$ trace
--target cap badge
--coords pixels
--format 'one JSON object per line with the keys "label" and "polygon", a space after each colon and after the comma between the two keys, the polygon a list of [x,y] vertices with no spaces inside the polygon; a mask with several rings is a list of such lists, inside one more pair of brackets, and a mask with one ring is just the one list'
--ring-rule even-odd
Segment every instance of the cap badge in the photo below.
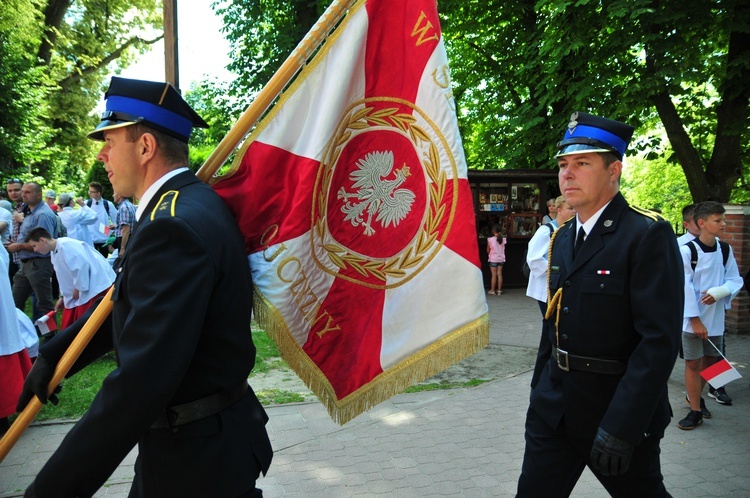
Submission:
{"label": "cap badge", "polygon": [[572,134],[577,126],[578,124],[577,120],[578,118],[578,112],[574,112],[571,116],[570,121],[567,126],[570,134]]}

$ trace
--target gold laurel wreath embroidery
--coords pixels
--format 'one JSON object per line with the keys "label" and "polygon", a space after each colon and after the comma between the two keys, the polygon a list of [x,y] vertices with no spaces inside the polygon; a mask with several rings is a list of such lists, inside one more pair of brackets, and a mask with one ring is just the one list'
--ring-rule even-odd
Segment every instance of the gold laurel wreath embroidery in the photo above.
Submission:
{"label": "gold laurel wreath embroidery", "polygon": [[[430,204],[425,222],[415,245],[411,247],[403,254],[385,261],[372,261],[351,253],[345,248],[337,244],[324,244],[323,247],[332,263],[342,269],[350,267],[365,277],[373,276],[384,282],[388,276],[398,278],[406,276],[406,271],[416,266],[424,259],[424,255],[439,235],[438,228],[445,215],[445,207],[442,203],[446,188],[447,176],[440,168],[437,148],[423,129],[415,124],[416,120],[412,115],[398,112],[398,108],[385,108],[377,111],[372,107],[365,107],[350,115],[346,124],[334,142],[334,150],[329,164],[335,164],[343,147],[351,137],[352,131],[365,129],[372,126],[394,127],[408,134],[415,144],[429,143],[429,151],[423,162],[430,181]],[[317,197],[318,213],[322,214],[325,208],[326,194],[331,182],[333,170],[329,168],[324,173],[322,185]],[[322,215],[315,225],[317,236],[323,241],[325,229]]]}

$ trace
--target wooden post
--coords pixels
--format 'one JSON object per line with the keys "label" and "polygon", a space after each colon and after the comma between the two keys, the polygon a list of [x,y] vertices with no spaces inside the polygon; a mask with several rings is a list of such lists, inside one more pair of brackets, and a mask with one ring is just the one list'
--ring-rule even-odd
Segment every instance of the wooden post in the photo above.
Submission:
{"label": "wooden post", "polygon": [[177,0],[163,0],[164,45],[165,55],[165,81],[172,84],[179,91],[179,67],[178,44]]}

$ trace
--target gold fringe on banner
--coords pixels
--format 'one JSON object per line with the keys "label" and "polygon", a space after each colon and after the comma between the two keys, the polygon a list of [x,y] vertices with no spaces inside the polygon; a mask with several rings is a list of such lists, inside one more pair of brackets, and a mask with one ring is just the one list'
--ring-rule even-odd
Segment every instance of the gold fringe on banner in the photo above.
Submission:
{"label": "gold fringe on banner", "polygon": [[255,291],[254,312],[256,321],[261,325],[276,344],[282,357],[326,407],[332,419],[342,425],[376,405],[403,391],[407,388],[441,372],[465,358],[478,352],[489,344],[489,319],[487,314],[447,334],[432,344],[394,366],[383,372],[368,383],[342,399],[337,399],[334,390],[325,376],[294,339],[282,316],[256,287]]}

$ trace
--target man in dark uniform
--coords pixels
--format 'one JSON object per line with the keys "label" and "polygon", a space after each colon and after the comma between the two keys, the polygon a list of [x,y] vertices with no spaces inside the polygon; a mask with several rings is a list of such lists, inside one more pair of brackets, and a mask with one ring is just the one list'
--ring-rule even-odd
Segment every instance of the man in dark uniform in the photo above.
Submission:
{"label": "man in dark uniform", "polygon": [[668,496],[660,469],[659,444],[671,416],[666,384],[674,365],[679,345],[683,302],[683,274],[680,254],[670,224],[652,213],[629,206],[618,190],[623,156],[634,129],[620,122],[575,112],[561,142],[557,143],[560,190],[578,215],[560,228],[552,239],[552,254],[549,264],[550,301],[548,306],[549,338],[553,348],[531,397],[526,423],[526,446],[518,490],[518,497],[569,496],[586,464],[612,496]]}
{"label": "man in dark uniform", "polygon": [[[116,192],[141,199],[127,253],[115,264],[114,310],[73,368],[73,372],[113,348],[119,365],[106,379],[87,413],[69,433],[27,490],[29,496],[49,497],[90,496],[97,491],[137,442],[138,454],[130,497],[200,496],[205,497],[261,496],[255,485],[260,472],[266,473],[273,453],[265,428],[267,416],[246,381],[256,357],[249,327],[252,301],[250,272],[241,236],[230,212],[213,190],[186,168],[188,157],[187,141],[193,126],[207,126],[170,84],[114,78],[106,95],[107,105],[100,124],[88,137],[105,142],[97,158],[103,162]],[[83,323],[81,319],[42,348],[18,405],[21,409],[34,393],[46,402],[45,387],[57,362]]]}

